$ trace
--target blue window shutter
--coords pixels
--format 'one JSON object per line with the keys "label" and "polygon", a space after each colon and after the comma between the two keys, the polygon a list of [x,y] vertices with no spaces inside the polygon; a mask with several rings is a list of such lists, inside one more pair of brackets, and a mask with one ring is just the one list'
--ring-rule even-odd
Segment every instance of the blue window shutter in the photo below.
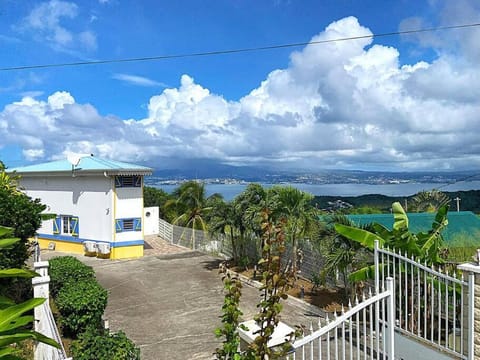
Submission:
{"label": "blue window shutter", "polygon": [[134,231],[141,231],[142,229],[142,227],[141,218],[135,218],[134,221]]}
{"label": "blue window shutter", "polygon": [[134,178],[135,182],[134,180],[135,187],[141,187],[142,181],[142,177],[140,176],[135,176],[135,180]]}
{"label": "blue window shutter", "polygon": [[122,177],[120,176],[115,176],[115,186],[118,187],[122,187]]}
{"label": "blue window shutter", "polygon": [[58,216],[54,219],[53,220],[53,234],[60,234],[61,223],[61,219],[60,216]]}
{"label": "blue window shutter", "polygon": [[79,235],[79,218],[77,217],[71,217],[70,223],[70,227],[72,236],[78,237]]}
{"label": "blue window shutter", "polygon": [[115,222],[115,226],[117,234],[118,232],[122,232],[123,230],[123,220],[121,219],[116,219]]}

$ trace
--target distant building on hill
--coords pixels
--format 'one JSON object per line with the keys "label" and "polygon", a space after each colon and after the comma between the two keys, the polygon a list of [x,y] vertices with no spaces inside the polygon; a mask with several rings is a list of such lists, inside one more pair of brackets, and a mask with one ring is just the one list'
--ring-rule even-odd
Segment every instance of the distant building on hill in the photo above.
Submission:
{"label": "distant building on hill", "polygon": [[77,253],[82,253],[86,250],[99,253],[113,259],[136,257],[143,256],[144,236],[143,177],[152,173],[151,168],[90,156],[80,157],[17,168],[7,170],[21,176],[20,187],[30,197],[40,199],[43,204],[47,205],[47,213],[55,214],[56,218],[44,221],[38,232],[38,238],[41,248],[55,248],[56,250]]}
{"label": "distant building on hill", "polygon": [[[442,233],[444,240],[444,245],[450,248],[461,247],[469,247],[476,246],[480,248],[480,218],[472,212],[468,211],[462,211],[458,212],[449,212],[447,217],[448,219],[448,224]],[[435,213],[408,213],[409,225],[409,229],[415,233],[430,230],[435,218]],[[346,215],[349,219],[358,225],[362,225],[374,222],[381,224],[387,228],[392,229],[394,219],[392,214],[363,214],[361,215]]]}

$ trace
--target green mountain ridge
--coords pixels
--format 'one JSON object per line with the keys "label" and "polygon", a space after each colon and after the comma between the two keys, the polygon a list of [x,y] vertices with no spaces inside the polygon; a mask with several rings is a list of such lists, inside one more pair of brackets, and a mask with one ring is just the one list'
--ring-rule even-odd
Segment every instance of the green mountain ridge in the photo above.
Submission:
{"label": "green mountain ridge", "polygon": [[[403,207],[407,204],[407,212],[408,210],[408,204],[412,199],[414,195],[411,196],[395,197],[378,194],[367,194],[369,195],[351,196],[315,196],[314,202],[319,209],[325,209],[331,206],[331,203],[340,200],[352,205],[354,208],[367,207],[376,208],[386,213],[390,212],[390,210],[392,203],[397,201],[401,203]],[[457,209],[455,198],[460,198],[460,211],[471,211],[475,213],[480,213],[480,190],[470,190],[466,191],[444,192],[451,200],[450,207],[450,211],[456,211]]]}

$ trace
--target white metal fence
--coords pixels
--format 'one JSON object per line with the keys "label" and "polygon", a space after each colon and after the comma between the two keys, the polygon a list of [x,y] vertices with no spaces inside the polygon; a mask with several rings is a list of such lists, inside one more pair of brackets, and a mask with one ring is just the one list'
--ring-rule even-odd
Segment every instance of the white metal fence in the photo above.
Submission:
{"label": "white metal fence", "polygon": [[327,322],[322,326],[319,322],[319,329],[315,331],[311,330],[310,334],[292,343],[292,353],[288,355],[287,359],[300,359],[304,360],[323,359],[394,359],[395,350],[394,343],[395,314],[394,299],[394,282],[391,277],[385,280],[386,287],[385,291],[372,295],[363,296],[363,300],[359,303],[357,298],[355,306],[350,305],[347,311],[342,311],[341,315],[337,316],[330,322],[327,316]]}
{"label": "white metal fence", "polygon": [[[230,237],[219,235],[213,237],[208,233],[198,229],[193,231],[189,228],[182,227],[175,225],[169,223],[163,219],[159,219],[159,236],[168,242],[195,250],[203,251],[212,254],[223,256],[227,258],[233,257],[233,251]],[[302,241],[299,245],[302,254],[300,263],[297,265],[300,272],[305,278],[309,278],[314,274],[318,275],[323,267],[324,261],[322,256],[314,249],[309,241]],[[248,254],[251,261],[251,267],[258,260],[261,253],[260,244],[260,239],[251,238],[243,244],[238,244],[238,246],[243,246],[243,252]],[[292,248],[288,243],[284,256],[286,264],[291,257]]]}
{"label": "white metal fence", "polygon": [[374,254],[375,264],[375,288],[377,289],[390,277],[395,278],[395,295],[396,309],[395,313],[397,329],[404,334],[418,338],[430,345],[461,359],[473,358],[473,354],[469,354],[469,342],[473,341],[473,295],[474,279],[472,274],[466,281],[462,273],[458,274],[453,268],[451,271],[431,268],[397,252],[387,249],[381,249],[376,241]]}
{"label": "white metal fence", "polygon": [[58,331],[48,300],[35,309],[35,315],[37,323],[36,330],[46,336],[53,339],[58,343],[61,344],[61,348],[58,349],[46,344],[40,343],[36,345],[34,356],[34,360],[64,360],[68,358],[63,347],[61,338]]}
{"label": "white metal fence", "polygon": [[164,220],[160,218],[159,219],[159,233],[158,235],[165,240],[171,242],[169,243],[173,243],[173,225]]}

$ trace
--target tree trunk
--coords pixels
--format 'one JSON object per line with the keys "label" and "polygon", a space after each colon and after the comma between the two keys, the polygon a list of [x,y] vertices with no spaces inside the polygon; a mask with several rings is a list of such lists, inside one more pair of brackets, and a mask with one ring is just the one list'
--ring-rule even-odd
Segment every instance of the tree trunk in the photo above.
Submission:
{"label": "tree trunk", "polygon": [[230,232],[232,248],[233,258],[233,262],[236,264],[238,260],[238,256],[237,252],[236,245],[233,233],[233,230],[231,226],[230,227]]}

